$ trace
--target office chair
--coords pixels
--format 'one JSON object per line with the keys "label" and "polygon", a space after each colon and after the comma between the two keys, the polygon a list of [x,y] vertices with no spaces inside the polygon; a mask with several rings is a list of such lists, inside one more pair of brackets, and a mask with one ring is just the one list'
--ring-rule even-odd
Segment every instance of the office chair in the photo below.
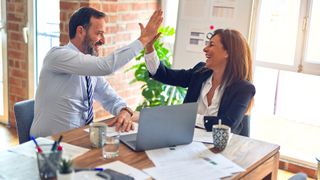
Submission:
{"label": "office chair", "polygon": [[307,175],[304,173],[300,173],[302,172],[298,173],[288,179],[289,180],[307,180]]}
{"label": "office chair", "polygon": [[242,122],[243,124],[243,129],[240,131],[239,135],[245,136],[248,137],[250,136],[250,122],[251,116],[247,115],[246,114],[243,118]]}
{"label": "office chair", "polygon": [[33,99],[31,100],[27,100],[18,102],[14,104],[14,111],[16,122],[17,132],[19,140],[20,145],[21,144],[25,142],[29,141],[30,138],[28,137],[30,136],[29,132],[33,121],[34,115],[34,101]]}

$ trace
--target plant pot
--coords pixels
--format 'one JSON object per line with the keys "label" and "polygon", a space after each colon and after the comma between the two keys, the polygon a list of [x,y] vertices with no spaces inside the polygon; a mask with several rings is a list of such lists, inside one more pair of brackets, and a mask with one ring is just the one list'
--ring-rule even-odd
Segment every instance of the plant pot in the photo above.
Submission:
{"label": "plant pot", "polygon": [[73,180],[74,178],[74,173],[75,175],[74,171],[69,172],[71,173],[63,174],[59,172],[61,171],[57,171],[57,180]]}

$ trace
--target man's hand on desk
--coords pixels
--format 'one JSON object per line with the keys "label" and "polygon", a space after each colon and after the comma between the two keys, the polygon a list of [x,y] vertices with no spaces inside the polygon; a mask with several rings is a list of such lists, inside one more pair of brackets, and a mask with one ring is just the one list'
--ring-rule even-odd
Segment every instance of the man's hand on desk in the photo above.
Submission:
{"label": "man's hand on desk", "polygon": [[122,109],[119,114],[118,116],[117,116],[109,122],[108,121],[108,126],[116,126],[116,130],[126,131],[127,132],[131,130],[134,130],[134,126],[132,118],[132,114],[125,109]]}

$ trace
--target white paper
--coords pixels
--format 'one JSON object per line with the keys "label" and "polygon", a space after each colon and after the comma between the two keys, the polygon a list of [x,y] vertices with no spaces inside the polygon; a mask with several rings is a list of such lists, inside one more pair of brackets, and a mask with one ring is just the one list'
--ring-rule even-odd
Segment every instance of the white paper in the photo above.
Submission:
{"label": "white paper", "polygon": [[156,166],[160,166],[164,165],[171,164],[178,161],[186,161],[191,160],[198,159],[200,154],[208,150],[206,146],[202,143],[198,142],[192,142],[191,144],[178,146],[173,148],[164,148],[146,151],[146,155],[147,154],[149,158]]}
{"label": "white paper", "polygon": [[[62,156],[63,158],[72,159],[73,159],[83,154],[88,151],[89,151],[89,149],[73,145],[62,142],[59,144],[63,147],[63,151]],[[36,158],[36,149],[35,145],[33,141],[29,141],[20,145],[15,146],[9,149],[7,150],[11,152],[12,152],[29,157]],[[36,140],[39,145],[44,144],[49,144],[49,145],[54,143],[55,142],[51,139],[40,137],[36,139]]]}
{"label": "white paper", "polygon": [[[123,135],[136,134],[138,131],[138,125],[139,127],[138,123],[134,123],[136,122],[132,123],[134,124],[134,127],[135,129],[131,131],[127,132],[120,132],[120,136]],[[109,130],[111,134],[109,134],[109,132],[108,133],[110,136],[117,135],[116,130],[115,132],[115,128],[108,128],[107,126],[107,130],[108,132]],[[83,130],[89,133],[89,128],[87,128],[85,129]]]}
{"label": "white paper", "polygon": [[136,180],[145,180],[150,178],[151,177],[140,170],[126,164],[120,161],[115,161],[104,165],[98,166],[105,169],[107,169],[108,168],[130,176],[134,178]]}
{"label": "white paper", "polygon": [[85,153],[91,149],[89,149],[73,145],[67,143],[61,142],[60,144],[63,148],[63,152],[62,154],[63,158],[70,159],[74,159],[79,156],[83,155]]}
{"label": "white paper", "polygon": [[23,155],[7,151],[4,151],[0,153],[0,179],[9,179],[7,180],[16,179],[40,179],[38,170],[37,161],[35,158],[28,157]]}
{"label": "white paper", "polygon": [[207,132],[205,129],[195,128],[193,140],[194,141],[207,143],[211,143],[211,144],[213,143],[213,139],[212,132]]}
{"label": "white paper", "polygon": [[236,173],[245,171],[245,169],[244,169],[232,161],[228,159],[221,154],[220,153],[216,154],[215,154],[210,151],[205,151],[207,152],[203,152],[200,156],[202,157],[209,162],[213,162],[218,168],[230,173]]}
{"label": "white paper", "polygon": [[[175,166],[179,167],[180,166],[193,166],[188,162],[192,162],[198,160],[206,161],[212,168],[216,168],[222,172],[216,174],[227,176],[231,175],[233,173],[240,172],[244,171],[244,169],[225,157],[221,154],[215,154],[208,149],[203,143],[197,142],[192,142],[191,144],[187,145],[178,146],[174,148],[164,148],[146,151],[147,154],[150,160],[155,164],[156,168],[161,168],[159,169],[148,169],[147,171],[150,175],[155,176],[162,174],[166,176],[162,170],[162,168],[166,169],[170,166],[171,168],[175,168]],[[168,172],[168,177],[171,177],[171,174],[175,175],[174,172]],[[184,165],[178,164],[182,162],[186,163]],[[185,172],[189,172],[186,168]],[[199,168],[197,167],[192,167],[192,168]],[[191,168],[191,167],[186,167],[187,168]],[[197,163],[201,164],[200,162]]]}
{"label": "white paper", "polygon": [[150,175],[155,179],[168,180],[173,180],[171,179],[178,180],[192,180],[196,179],[207,180],[221,179],[219,178],[230,176],[231,174],[223,171],[209,163],[208,162],[201,159],[193,159],[195,160],[183,161],[172,164],[169,164],[164,166],[156,167],[145,169],[143,170],[146,172]]}

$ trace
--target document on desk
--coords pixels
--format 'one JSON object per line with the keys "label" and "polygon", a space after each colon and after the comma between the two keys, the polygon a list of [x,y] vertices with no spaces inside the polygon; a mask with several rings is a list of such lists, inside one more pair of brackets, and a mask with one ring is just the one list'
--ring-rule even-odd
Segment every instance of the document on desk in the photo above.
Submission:
{"label": "document on desk", "polygon": [[[208,132],[204,129],[199,128],[195,128],[194,134],[193,141],[206,143],[211,144],[213,143],[213,139],[212,132]],[[230,133],[230,140],[232,137],[233,133]]]}
{"label": "document on desk", "polygon": [[[126,132],[120,132],[120,135],[124,135],[135,134],[138,132],[138,125],[139,127],[138,123],[132,123],[134,124],[134,128],[136,128],[132,131]],[[114,134],[112,135],[117,135],[117,134],[114,129],[108,129],[108,128],[107,126],[107,131],[110,130],[111,130],[111,134],[109,135]],[[84,131],[89,132],[89,128],[85,128]]]}
{"label": "document on desk", "polygon": [[187,161],[197,159],[199,159],[201,154],[209,150],[207,148],[203,143],[197,142],[193,142],[190,144],[186,145],[182,145],[170,148],[164,148],[146,151],[146,153],[156,166],[171,164],[175,162],[182,161]]}
{"label": "document on desk", "polygon": [[[181,162],[185,162],[186,164],[190,165],[192,161],[196,160],[200,160],[205,161],[212,167],[210,168],[216,168],[222,171],[227,176],[233,173],[241,172],[245,170],[230,160],[226,158],[221,154],[215,154],[210,151],[203,143],[197,142],[192,142],[191,144],[178,146],[173,148],[164,148],[146,151],[147,154],[150,160],[155,164],[156,168],[165,168],[168,166],[173,166]],[[159,171],[152,168],[151,172],[157,172]],[[184,171],[187,172],[189,171]]]}
{"label": "document on desk", "polygon": [[39,175],[38,170],[37,161],[35,158],[31,158],[23,155],[7,151],[4,151],[0,153],[0,179],[38,179]]}
{"label": "document on desk", "polygon": [[212,165],[206,161],[201,159],[192,159],[194,160],[185,161],[181,161],[176,163],[170,164],[163,166],[144,169],[144,171],[150,175],[155,179],[168,180],[192,180],[196,179],[207,180],[212,180],[219,179],[225,177],[231,176],[231,173],[226,172]]}
{"label": "document on desk", "polygon": [[199,128],[195,128],[194,133],[193,141],[199,142],[210,143],[212,144],[213,143],[213,139],[212,132],[208,132],[204,129]]}
{"label": "document on desk", "polygon": [[[69,158],[73,159],[83,154],[88,151],[89,151],[89,149],[73,145],[66,143],[62,142],[59,144],[63,147],[63,151],[62,155],[64,158],[71,159]],[[20,145],[15,146],[9,149],[8,150],[8,151],[23,155],[29,157],[36,158],[36,151],[35,144],[31,141],[29,141]],[[41,144],[48,144],[50,145],[54,143],[55,142],[51,139],[40,137],[36,139],[36,140],[41,147]]]}

